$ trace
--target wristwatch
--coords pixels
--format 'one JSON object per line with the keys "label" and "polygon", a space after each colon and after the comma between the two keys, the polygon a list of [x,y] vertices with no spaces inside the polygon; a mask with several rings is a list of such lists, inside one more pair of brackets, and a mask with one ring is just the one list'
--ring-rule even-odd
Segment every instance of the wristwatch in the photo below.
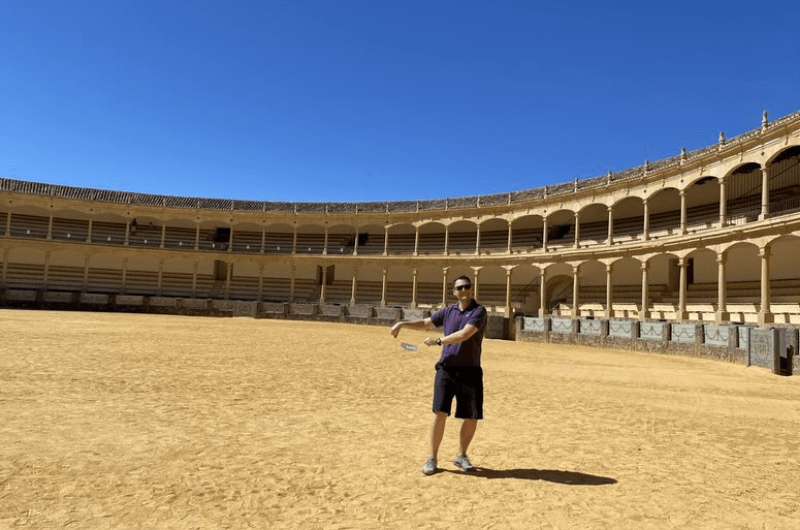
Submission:
{"label": "wristwatch", "polygon": [[442,338],[440,337],[436,339],[435,343],[440,346],[442,345]]}

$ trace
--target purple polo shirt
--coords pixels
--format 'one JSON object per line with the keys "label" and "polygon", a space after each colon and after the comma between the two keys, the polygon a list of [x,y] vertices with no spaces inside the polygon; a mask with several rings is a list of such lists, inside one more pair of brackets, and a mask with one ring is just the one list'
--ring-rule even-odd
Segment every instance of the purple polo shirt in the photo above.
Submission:
{"label": "purple polo shirt", "polygon": [[487,319],[486,309],[473,299],[467,309],[462,311],[457,303],[444,308],[431,315],[431,321],[437,327],[444,326],[444,335],[448,335],[464,328],[468,324],[472,324],[479,330],[467,340],[458,344],[448,344],[444,345],[440,362],[446,366],[461,367],[467,366],[474,367],[480,367],[481,345]]}

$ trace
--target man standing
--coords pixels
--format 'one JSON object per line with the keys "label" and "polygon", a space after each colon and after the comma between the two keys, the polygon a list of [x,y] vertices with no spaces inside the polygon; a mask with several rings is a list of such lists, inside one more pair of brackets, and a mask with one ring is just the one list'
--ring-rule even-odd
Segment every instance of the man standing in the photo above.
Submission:
{"label": "man standing", "polygon": [[474,469],[467,456],[467,450],[474,435],[478,420],[483,419],[483,375],[480,363],[482,340],[487,319],[486,309],[473,298],[472,284],[469,277],[461,276],[455,279],[453,293],[459,302],[441,309],[428,318],[412,321],[398,321],[391,329],[391,334],[396,338],[403,327],[415,329],[433,329],[444,325],[444,336],[436,338],[427,337],[424,342],[429,346],[436,344],[444,346],[436,368],[433,402],[434,421],[431,434],[431,452],[423,468],[423,473],[428,476],[436,472],[438,451],[444,432],[446,420],[450,414],[452,399],[456,397],[456,417],[463,420],[460,432],[460,453],[453,463],[465,472]]}

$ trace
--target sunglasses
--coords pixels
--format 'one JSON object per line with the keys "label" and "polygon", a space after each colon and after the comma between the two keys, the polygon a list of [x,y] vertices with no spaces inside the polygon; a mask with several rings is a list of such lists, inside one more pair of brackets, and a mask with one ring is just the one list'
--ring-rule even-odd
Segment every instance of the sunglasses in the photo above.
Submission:
{"label": "sunglasses", "polygon": [[464,284],[460,285],[454,286],[454,289],[457,291],[467,290],[471,289],[471,284]]}

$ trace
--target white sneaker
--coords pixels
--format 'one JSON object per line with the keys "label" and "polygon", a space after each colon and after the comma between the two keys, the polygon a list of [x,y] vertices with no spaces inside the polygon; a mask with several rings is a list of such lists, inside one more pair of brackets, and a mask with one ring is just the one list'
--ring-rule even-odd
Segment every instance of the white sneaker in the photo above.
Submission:
{"label": "white sneaker", "polygon": [[465,455],[460,455],[453,461],[454,465],[462,470],[462,471],[467,472],[471,471],[475,468],[471,463],[468,457],[464,454]]}
{"label": "white sneaker", "polygon": [[434,457],[430,457],[423,466],[422,471],[424,475],[430,475],[434,474],[437,470],[437,461]]}

